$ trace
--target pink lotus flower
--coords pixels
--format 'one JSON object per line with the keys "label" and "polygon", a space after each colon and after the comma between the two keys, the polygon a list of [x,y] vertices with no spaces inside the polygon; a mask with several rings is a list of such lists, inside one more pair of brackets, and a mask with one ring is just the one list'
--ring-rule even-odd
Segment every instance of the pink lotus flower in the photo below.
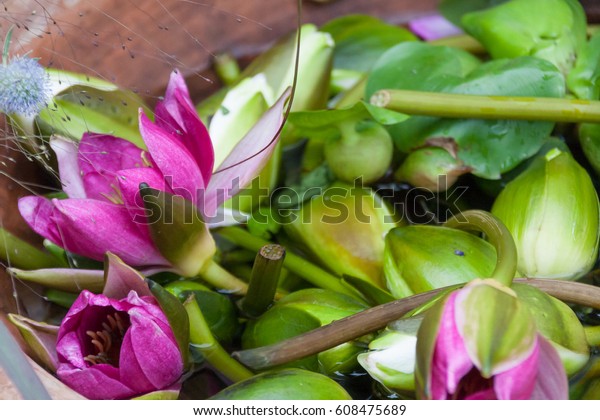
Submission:
{"label": "pink lotus flower", "polygon": [[462,289],[451,293],[449,297],[429,310],[419,330],[417,345],[417,359],[415,375],[417,391],[423,398],[434,399],[568,399],[567,377],[558,354],[551,344],[537,332],[532,316],[511,290],[491,280],[475,280]]}
{"label": "pink lotus flower", "polygon": [[179,380],[183,372],[182,357],[173,333],[165,316],[153,298],[149,296],[139,296],[135,291],[131,291],[126,298],[119,300],[83,291],[67,313],[59,329],[56,348],[59,362],[57,373],[60,380],[89,399],[124,399],[162,390],[178,390],[180,386]]}
{"label": "pink lotus flower", "polygon": [[52,139],[51,144],[57,155],[63,189],[69,198],[61,200],[30,196],[22,198],[19,202],[19,210],[26,221],[37,233],[69,251],[97,260],[102,260],[106,252],[113,252],[129,265],[146,268],[169,268],[172,264],[158,251],[145,221],[146,215],[139,191],[140,184],[145,183],[157,190],[180,196],[192,202],[200,211],[208,226],[224,222],[215,219],[219,205],[250,183],[266,164],[277,142],[273,141],[283,121],[283,106],[290,92],[285,93],[274,106],[270,108],[227,157],[219,169],[213,174],[214,153],[211,141],[206,129],[195,111],[183,78],[176,70],[171,76],[165,96],[155,109],[155,122],[150,121],[140,109],[139,127],[148,150],[143,150],[123,139],[108,135],[86,133],[78,145],[65,139]]}

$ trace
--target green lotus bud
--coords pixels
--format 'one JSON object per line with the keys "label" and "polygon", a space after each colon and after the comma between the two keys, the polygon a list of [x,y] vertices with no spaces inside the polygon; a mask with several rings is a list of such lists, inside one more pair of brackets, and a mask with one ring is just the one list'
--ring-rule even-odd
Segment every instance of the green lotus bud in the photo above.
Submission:
{"label": "green lotus bud", "polygon": [[407,182],[415,187],[424,188],[434,192],[445,191],[455,183],[460,175],[470,172],[471,168],[463,164],[460,160],[453,156],[445,149],[441,147],[427,147],[418,149],[410,153],[395,173],[395,179],[401,182]]}
{"label": "green lotus bud", "polygon": [[589,359],[590,353],[583,326],[571,308],[561,301],[532,286],[514,283],[511,287],[516,293],[518,298],[530,311],[535,321],[538,330],[555,348],[564,366],[567,374],[571,375],[582,369]]}
{"label": "green lotus bud", "polygon": [[589,271],[597,259],[599,231],[599,206],[597,194],[588,173],[578,164],[570,154],[554,148],[544,155],[538,158],[522,173],[508,184],[496,199],[491,212],[504,223],[514,238],[518,252],[518,270],[523,276],[531,277],[565,279],[574,279]]}
{"label": "green lotus bud", "polygon": [[586,16],[581,4],[575,0],[512,0],[505,3],[480,11],[469,13],[463,16],[462,25],[464,29],[484,45],[493,58],[511,58],[521,56],[532,56],[547,60],[556,65],[565,75],[569,73],[580,50],[584,47],[586,40]]}
{"label": "green lotus bud", "polygon": [[[210,121],[209,130],[215,153],[215,169],[219,167],[237,144],[241,140],[260,118],[263,114],[275,101],[272,89],[268,84],[265,75],[261,73],[245,79],[228,91],[219,108]],[[269,195],[268,191],[274,187],[277,181],[277,175],[280,168],[281,150],[278,146],[265,167],[251,185],[242,191],[225,205],[247,213]]]}
{"label": "green lotus bud", "polygon": [[352,399],[343,387],[331,379],[323,375],[299,369],[284,369],[271,372],[267,372],[256,375],[251,378],[228,387],[210,398],[216,400],[342,400],[348,400]]}
{"label": "green lotus bud", "polygon": [[370,376],[392,391],[414,391],[415,387],[414,378],[415,359],[416,355],[417,332],[422,318],[415,317],[400,320],[390,324],[380,335],[369,343],[369,352],[363,353],[358,356],[358,361]]}
{"label": "green lotus bud", "polygon": [[[390,166],[393,154],[393,141],[385,128],[372,120],[351,120],[336,124],[340,132],[339,136],[325,142],[324,153],[327,163],[337,178],[350,184],[361,178],[364,184],[373,183],[384,175]],[[368,150],[368,160],[364,154],[364,150]]]}
{"label": "green lotus bud", "polygon": [[[302,289],[284,297],[257,319],[249,321],[242,337],[242,347],[246,349],[260,347],[273,344],[330,323],[337,320],[367,309],[365,304],[341,293],[320,289]],[[364,349],[352,343],[345,343],[315,355],[294,362],[286,366],[299,367],[332,375],[337,372],[352,373],[357,367],[356,356]]]}
{"label": "green lotus bud", "polygon": [[346,274],[366,280],[378,286],[383,286],[382,268],[383,264],[384,238],[388,231],[396,226],[390,211],[380,198],[369,188],[350,187],[336,182],[321,195],[313,197],[309,202],[305,202],[299,212],[295,213],[292,221],[284,226],[285,232],[305,245],[315,257],[336,274],[341,275]]}
{"label": "green lotus bud", "polygon": [[479,237],[460,230],[442,227],[423,225],[415,225],[396,228],[390,231],[386,237],[384,271],[388,289],[397,299],[443,287],[467,282],[477,278],[487,278],[493,272],[496,262],[496,253],[493,246]]}
{"label": "green lotus bud", "polygon": [[[298,74],[296,90],[292,107],[292,111],[297,111],[324,108],[329,94],[329,86],[333,56],[334,41],[328,33],[319,32],[314,24],[306,24],[301,27],[301,32]],[[243,73],[244,77],[253,76],[260,73],[264,73],[268,83],[274,93],[274,97],[279,97],[293,82],[296,52],[296,34],[283,40],[254,60]]]}

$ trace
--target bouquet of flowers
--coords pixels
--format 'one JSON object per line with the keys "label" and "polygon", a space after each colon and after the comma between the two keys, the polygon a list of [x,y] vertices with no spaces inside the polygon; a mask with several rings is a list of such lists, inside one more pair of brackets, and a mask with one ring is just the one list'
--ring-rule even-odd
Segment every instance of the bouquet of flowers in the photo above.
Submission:
{"label": "bouquet of flowers", "polygon": [[[49,194],[35,190],[17,200],[19,216],[42,240],[34,246],[2,228],[0,246],[11,279],[41,294],[44,300],[17,297],[18,306],[0,326],[0,366],[25,398],[48,398],[48,380],[89,399],[396,399],[600,399],[600,284],[596,278],[600,224],[597,182],[600,166],[600,35],[577,0],[511,0],[491,2],[443,0],[438,13],[398,26],[368,15],[342,15],[321,25],[305,24],[242,66],[231,56],[220,55],[214,64],[223,86],[197,102],[183,71],[174,65],[162,95],[154,101],[96,76],[45,67],[34,56],[10,54],[12,30],[7,31],[0,77],[0,107],[19,152],[39,163],[57,189]],[[42,372],[35,373],[6,328],[8,324]]]}

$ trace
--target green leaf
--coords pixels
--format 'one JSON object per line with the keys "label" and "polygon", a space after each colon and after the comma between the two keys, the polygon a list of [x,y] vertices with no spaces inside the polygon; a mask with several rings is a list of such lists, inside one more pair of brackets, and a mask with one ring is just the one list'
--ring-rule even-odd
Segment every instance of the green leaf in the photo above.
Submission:
{"label": "green leaf", "polygon": [[3,322],[0,321],[0,367],[9,377],[24,399],[49,400],[50,396],[31,366],[21,349]]}
{"label": "green leaf", "polygon": [[377,286],[372,283],[362,279],[348,275],[343,275],[343,283],[347,284],[359,291],[372,306],[378,305],[390,302],[395,300],[394,296],[385,290]]}
{"label": "green leaf", "polygon": [[486,9],[506,2],[507,0],[442,0],[439,6],[439,9],[443,16],[457,26],[461,26],[461,20],[463,15],[470,12]]}
{"label": "green leaf", "polygon": [[346,69],[360,71],[368,71],[372,64],[387,49],[403,41],[413,41],[417,38],[408,30],[387,23],[379,19],[365,15],[348,15],[329,21],[320,30],[330,33],[335,41],[334,58],[334,68]]}
{"label": "green leaf", "polygon": [[583,48],[578,56],[574,69],[568,74],[567,81],[567,85],[570,91],[574,93],[579,99],[596,100],[600,99],[600,31],[592,36],[587,45]]}
{"label": "green leaf", "polygon": [[512,0],[495,7],[467,14],[462,19],[463,28],[486,47],[492,58],[512,58],[522,56],[531,56],[547,60],[557,66],[563,74],[567,75],[572,68],[576,57],[585,46],[586,38],[586,17],[582,5],[576,0]]}
{"label": "green leaf", "polygon": [[43,135],[59,134],[79,141],[84,133],[89,132],[101,133],[113,135],[127,140],[141,148],[145,149],[145,145],[138,129],[136,125],[128,125],[110,116],[90,107],[62,99],[55,98],[50,105],[41,111],[36,121]]}
{"label": "green leaf", "polygon": [[189,366],[189,353],[190,331],[189,317],[182,303],[174,296],[153,280],[146,279],[151,292],[156,299],[159,305],[165,314],[173,331],[176,340],[181,353],[184,369],[187,370]]}
{"label": "green leaf", "polygon": [[[564,97],[564,78],[555,66],[544,60],[528,57],[490,61],[478,67],[476,59],[465,52],[447,47],[433,46],[421,43],[406,43],[390,49],[376,64],[367,82],[367,97],[378,90],[387,88],[478,95],[552,97]],[[446,137],[453,138],[458,145],[458,157],[466,165],[472,168],[475,175],[489,179],[498,179],[500,175],[536,153],[549,135],[554,125],[550,122],[471,119],[447,119],[417,116],[388,128],[396,145],[401,151],[406,152],[423,145],[428,138]]]}
{"label": "green leaf", "polygon": [[384,108],[373,106],[362,101],[348,108],[311,111],[294,112],[289,115],[288,122],[294,125],[296,129],[305,134],[311,136],[317,136],[321,138],[334,136],[339,132],[337,128],[338,125],[347,121],[357,121],[370,118],[381,124],[386,125],[396,124],[404,121],[408,119],[408,115],[393,111]]}
{"label": "green leaf", "polygon": [[56,349],[56,344],[59,327],[27,318],[21,315],[10,313],[8,318],[17,328],[30,349],[42,366],[52,372],[55,372],[58,365]]}
{"label": "green leaf", "polygon": [[232,342],[240,327],[234,305],[229,298],[217,292],[211,291],[194,290],[193,293],[203,315],[214,337],[221,343],[228,344]]}

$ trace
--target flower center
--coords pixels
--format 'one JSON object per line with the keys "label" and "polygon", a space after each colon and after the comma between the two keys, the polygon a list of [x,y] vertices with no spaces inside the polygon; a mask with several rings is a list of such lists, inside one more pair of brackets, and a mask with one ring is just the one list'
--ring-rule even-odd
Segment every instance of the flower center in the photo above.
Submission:
{"label": "flower center", "polygon": [[452,397],[454,399],[462,400],[480,392],[485,391],[493,392],[494,383],[493,378],[483,378],[477,368],[472,368],[467,375],[462,378],[459,383],[456,391]]}
{"label": "flower center", "polygon": [[122,317],[116,312],[106,316],[106,321],[101,324],[102,328],[100,331],[86,331],[86,335],[90,338],[94,349],[93,353],[83,358],[92,365],[101,364],[109,364],[118,367],[120,349],[127,327]]}

